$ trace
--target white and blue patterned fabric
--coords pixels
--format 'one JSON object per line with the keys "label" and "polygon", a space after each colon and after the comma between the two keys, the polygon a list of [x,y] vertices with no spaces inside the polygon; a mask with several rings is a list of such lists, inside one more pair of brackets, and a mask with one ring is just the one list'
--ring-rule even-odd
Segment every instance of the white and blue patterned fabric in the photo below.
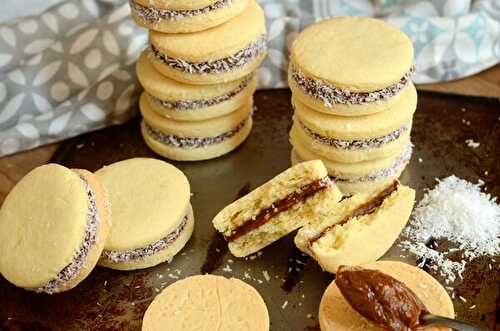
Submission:
{"label": "white and blue patterned fabric", "polygon": [[[130,18],[129,0],[64,0],[40,14],[0,23],[0,157],[71,137],[130,119],[137,113],[137,99],[141,89],[137,82],[134,70],[135,59],[145,46],[147,39],[146,31],[136,26]],[[444,81],[469,76],[500,62],[500,0],[433,0],[258,0],[265,11],[270,49],[268,57],[259,70],[259,88],[277,88],[286,86],[286,70],[288,63],[288,46],[300,30],[309,24],[327,17],[343,15],[365,15],[385,19],[399,27],[409,35],[415,45],[416,83]],[[9,2],[13,3],[12,8],[27,7],[30,0],[3,0],[3,6],[8,12]]]}

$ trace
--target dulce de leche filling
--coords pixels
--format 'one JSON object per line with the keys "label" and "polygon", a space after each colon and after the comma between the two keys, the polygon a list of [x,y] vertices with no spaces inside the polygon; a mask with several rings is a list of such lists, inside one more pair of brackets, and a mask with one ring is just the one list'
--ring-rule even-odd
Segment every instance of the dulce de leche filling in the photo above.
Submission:
{"label": "dulce de leche filling", "polygon": [[392,331],[406,331],[420,329],[420,316],[428,311],[425,306],[413,291],[402,282],[388,275],[377,270],[366,269],[358,267],[344,266],[340,266],[337,271],[335,283],[346,300],[352,308],[366,318],[384,327],[384,329]]}
{"label": "dulce de leche filling", "polygon": [[231,242],[245,235],[270,221],[273,217],[280,213],[289,209],[293,206],[304,201],[309,197],[333,184],[329,177],[324,177],[324,178],[314,181],[302,187],[298,190],[288,195],[284,198],[274,203],[269,207],[262,210],[254,217],[244,222],[232,231],[230,235],[224,235],[226,241]]}
{"label": "dulce de leche filling", "polygon": [[345,224],[351,220],[355,218],[371,214],[382,205],[385,200],[394,192],[396,191],[399,185],[399,181],[394,181],[391,185],[386,188],[377,195],[367,202],[361,205],[353,211],[348,215],[343,218],[340,222],[328,226],[316,235],[309,239],[309,246],[312,246],[315,242],[321,238],[328,232],[336,226]]}

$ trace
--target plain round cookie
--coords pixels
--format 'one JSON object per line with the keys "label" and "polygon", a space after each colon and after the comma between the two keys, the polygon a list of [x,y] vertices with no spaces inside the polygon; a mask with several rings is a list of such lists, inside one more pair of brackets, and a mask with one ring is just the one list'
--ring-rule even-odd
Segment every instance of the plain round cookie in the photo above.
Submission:
{"label": "plain round cookie", "polygon": [[231,331],[235,330],[244,331],[268,331],[270,322],[266,305],[259,293],[251,286],[236,278],[229,278],[213,275],[197,275],[180,280],[165,288],[154,300],[148,308],[143,319],[142,331],[156,331],[165,330],[165,326],[168,325],[168,330],[175,331],[187,331],[210,330]]}
{"label": "plain round cookie", "polygon": [[[10,282],[17,286],[32,290],[50,293],[62,292],[73,288],[89,274],[96,264],[108,235],[111,221],[108,209],[107,194],[105,189],[92,173],[84,170],[66,168],[56,164],[48,164],[35,168],[20,180],[7,196],[0,211],[0,272]],[[96,214],[95,243],[88,243],[88,253],[83,255],[81,264],[74,268],[73,276],[58,282],[62,272],[67,266],[72,265],[78,252],[82,251],[86,233],[89,228],[89,214],[91,209],[89,191],[91,192]]]}
{"label": "plain round cookie", "polygon": [[[190,187],[187,178],[179,169],[168,163],[160,160],[149,158],[135,158],[117,162],[99,169],[95,174],[100,181],[108,188],[111,205],[111,209],[114,221],[113,226],[106,242],[103,256],[107,255],[105,251],[120,252],[141,249],[161,240],[178,228],[190,211]],[[143,261],[145,266],[151,266],[147,261]]]}
{"label": "plain round cookie", "polygon": [[[148,0],[131,0],[131,15],[137,24],[148,29],[159,31],[165,33],[189,33],[201,31],[209,29],[224,23],[232,19],[243,11],[248,4],[248,0],[233,0],[229,1],[225,0],[212,1],[211,3],[203,3],[203,1],[199,1],[198,7],[194,7],[194,2],[182,6],[178,3],[170,4],[167,1],[162,3],[159,1],[152,2]],[[155,11],[158,13],[151,19],[146,19],[139,11],[143,10],[147,13]],[[168,15],[177,16],[175,19],[162,17],[161,11],[168,11]],[[186,7],[181,9],[179,6]]]}
{"label": "plain round cookie", "polygon": [[[256,75],[249,76],[230,82],[212,85],[195,85],[185,84],[168,78],[158,72],[153,66],[148,58],[147,51],[138,58],[136,70],[139,81],[147,93],[146,95],[151,109],[160,115],[174,120],[185,121],[198,121],[222,116],[235,110],[247,103],[255,91],[256,87]],[[169,108],[162,105],[159,100],[173,103],[186,101],[188,102],[209,101],[229,95],[231,97],[225,100],[206,107],[190,109]]]}
{"label": "plain round cookie", "polygon": [[[214,28],[196,33],[178,34],[167,34],[151,31],[149,37],[153,53],[155,48],[161,55],[187,63],[195,64],[216,61],[232,57],[250,45],[259,41],[265,34],[265,23],[264,14],[261,8],[254,0],[250,0],[249,4],[242,13],[231,20]],[[255,70],[266,56],[266,51],[261,51],[243,65],[227,70],[217,70],[211,73],[200,73],[184,71],[168,65],[155,55],[151,56],[153,66],[164,75],[174,80],[190,84],[217,84],[236,80],[246,76]]]}
{"label": "plain round cookie", "polygon": [[[431,276],[422,270],[416,267],[402,262],[392,261],[379,261],[374,263],[361,266],[368,269],[373,269],[381,271],[406,284],[420,299],[432,314],[453,318],[454,314],[453,304],[445,289]],[[322,297],[319,309],[319,322],[322,331],[330,331],[347,330],[358,331],[383,331],[384,329],[376,325],[363,317],[350,306],[341,293],[334,281],[328,287]],[[425,331],[444,331],[450,329],[441,327],[426,327]]]}
{"label": "plain round cookie", "polygon": [[312,78],[319,79],[336,87],[355,92],[368,92],[382,89],[399,81],[411,68],[413,61],[413,48],[411,40],[397,28],[383,21],[365,17],[338,17],[321,21],[306,28],[294,41],[291,50],[291,62],[307,75]]}

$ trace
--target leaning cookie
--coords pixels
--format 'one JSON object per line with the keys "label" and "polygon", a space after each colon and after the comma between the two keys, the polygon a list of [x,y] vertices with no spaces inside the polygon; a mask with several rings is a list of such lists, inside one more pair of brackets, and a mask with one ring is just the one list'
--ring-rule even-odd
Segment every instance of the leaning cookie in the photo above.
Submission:
{"label": "leaning cookie", "polygon": [[194,226],[194,217],[190,202],[190,189],[188,181],[182,172],[173,166],[161,160],[142,158],[136,158],[118,162],[102,168],[95,173],[101,182],[108,188],[114,220],[113,226],[104,248],[99,265],[117,270],[130,270],[150,267],[166,261],[170,262],[173,258],[185,245],[191,236]]}
{"label": "leaning cookie", "polygon": [[415,194],[414,190],[396,181],[391,185],[381,191],[364,194],[357,194],[343,200],[334,206],[326,216],[320,216],[299,230],[295,238],[295,242],[298,248],[313,257],[321,266],[324,270],[334,273],[340,264],[356,265],[374,262],[384,254],[392,245],[407,222],[414,204]]}
{"label": "leaning cookie", "polygon": [[150,40],[151,60],[156,69],[166,76],[177,81],[190,84],[216,84],[241,79],[255,70],[266,56],[267,48],[265,32],[264,15],[261,8],[254,0],[250,0],[249,4],[243,12],[232,20],[211,29],[196,33],[182,34],[167,34],[150,31]]}
{"label": "leaning cookie", "polygon": [[168,33],[184,33],[195,32],[209,29],[225,22],[240,14],[248,4],[248,0],[223,0],[193,1],[187,2],[183,0],[171,1],[173,0],[130,0],[132,16],[136,23],[148,29]]}
{"label": "leaning cookie", "polygon": [[266,304],[256,289],[240,280],[233,278],[228,278],[212,275],[196,275],[177,281],[163,290],[153,301],[146,311],[143,321],[142,331],[157,331],[161,330],[180,331],[221,330],[268,331],[270,322]]}
{"label": "leaning cookie", "polygon": [[109,232],[110,220],[106,191],[96,177],[88,171],[76,169],[70,169],[54,164],[48,164],[37,168],[28,173],[12,190],[6,198],[0,212],[0,273],[9,281],[15,285],[33,291],[51,294],[69,290],[86,278],[96,264],[102,251]]}
{"label": "leaning cookie", "polygon": [[[452,301],[446,291],[438,281],[424,271],[416,267],[402,262],[390,261],[379,261],[377,262],[364,265],[361,267],[371,270],[377,270],[382,272],[405,284],[420,300],[430,313],[450,318],[454,318],[454,309]],[[322,331],[352,330],[353,331],[383,331],[385,329],[367,319],[355,310],[351,306],[340,291],[334,280],[327,288],[322,297],[319,309],[319,322]],[[448,331],[448,328],[436,326],[426,326],[424,331]]]}
{"label": "leaning cookie", "polygon": [[231,82],[212,85],[192,85],[181,83],[166,77],[158,72],[153,66],[149,60],[145,51],[138,60],[136,68],[138,78],[145,91],[145,95],[152,109],[161,116],[180,121],[198,121],[223,116],[245,105],[252,96],[255,91],[256,85],[256,75],[252,74]]}
{"label": "leaning cookie", "polygon": [[300,33],[291,47],[289,78],[289,84],[294,96],[303,103],[320,112],[345,116],[361,116],[385,111],[404,98],[407,90],[411,85],[411,78],[413,71],[413,48],[411,40],[401,31],[390,24],[383,21],[364,17],[336,17],[313,24]]}
{"label": "leaning cookie", "polygon": [[329,178],[322,162],[317,160],[299,164],[285,171],[261,186],[226,207],[216,215],[212,222],[215,228],[224,235],[232,254],[237,257],[244,257],[256,252],[305,224],[316,219],[319,215],[328,211],[332,205],[341,199],[341,193],[335,185]]}

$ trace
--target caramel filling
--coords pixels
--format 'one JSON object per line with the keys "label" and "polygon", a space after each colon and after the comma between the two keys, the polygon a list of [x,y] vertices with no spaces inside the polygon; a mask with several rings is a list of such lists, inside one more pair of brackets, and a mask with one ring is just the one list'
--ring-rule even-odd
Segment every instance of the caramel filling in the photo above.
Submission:
{"label": "caramel filling", "polygon": [[394,181],[392,184],[382,191],[376,196],[367,202],[361,205],[351,213],[343,218],[340,222],[328,226],[319,233],[313,237],[309,239],[309,246],[312,246],[315,242],[321,238],[328,232],[336,226],[345,224],[354,218],[372,214],[376,209],[380,207],[383,203],[392,193],[396,191],[399,185],[399,181]]}
{"label": "caramel filling", "polygon": [[270,221],[275,216],[280,213],[289,209],[296,204],[304,201],[311,196],[332,184],[332,181],[327,177],[315,181],[302,187],[297,191],[290,194],[284,198],[274,203],[269,207],[260,211],[257,215],[246,221],[241,225],[232,231],[230,235],[224,236],[226,241],[230,242],[236,240]]}

